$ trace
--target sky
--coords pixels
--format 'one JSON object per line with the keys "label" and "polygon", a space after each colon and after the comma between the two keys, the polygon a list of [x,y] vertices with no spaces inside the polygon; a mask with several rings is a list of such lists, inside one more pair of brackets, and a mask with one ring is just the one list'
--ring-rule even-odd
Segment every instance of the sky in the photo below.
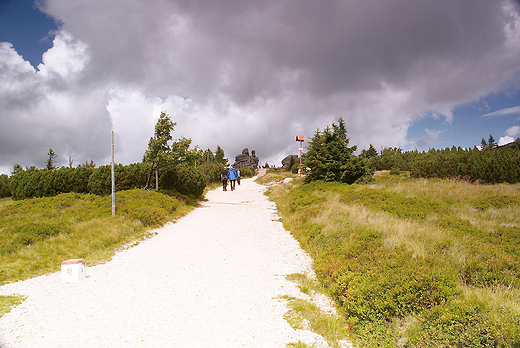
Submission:
{"label": "sky", "polygon": [[111,159],[111,130],[115,132],[115,162],[125,164],[140,162],[161,111],[167,112],[176,124],[173,139],[190,138],[193,146],[214,151],[220,145],[231,163],[244,148],[255,151],[260,163],[280,166],[283,158],[300,150],[295,135],[306,135],[308,141],[316,132],[344,118],[351,144],[362,150],[372,144],[377,150],[387,147],[424,151],[455,146],[473,148],[492,135],[501,145],[520,137],[520,0],[461,0],[439,1],[417,0],[83,0],[0,0],[0,173],[10,174],[14,165],[45,167],[50,147],[58,155],[58,166],[79,165],[92,161],[98,166],[109,164]]}

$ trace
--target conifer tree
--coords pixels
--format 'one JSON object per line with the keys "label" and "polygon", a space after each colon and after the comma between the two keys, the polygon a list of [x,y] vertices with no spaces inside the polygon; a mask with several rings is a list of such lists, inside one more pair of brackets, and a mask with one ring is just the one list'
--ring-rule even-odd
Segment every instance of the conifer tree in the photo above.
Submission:
{"label": "conifer tree", "polygon": [[350,140],[347,136],[347,132],[344,120],[340,117],[338,124],[332,123],[332,127],[328,126],[321,133],[318,128],[309,143],[308,150],[305,155],[304,160],[305,166],[311,169],[310,173],[305,177],[307,182],[315,180],[337,181],[351,184],[362,177],[371,173],[364,159],[353,155],[358,146],[348,146]]}
{"label": "conifer tree", "polygon": [[55,170],[56,168],[55,164],[58,156],[52,149],[53,148],[50,148],[48,154],[47,153],[48,157],[46,168],[48,170]]}

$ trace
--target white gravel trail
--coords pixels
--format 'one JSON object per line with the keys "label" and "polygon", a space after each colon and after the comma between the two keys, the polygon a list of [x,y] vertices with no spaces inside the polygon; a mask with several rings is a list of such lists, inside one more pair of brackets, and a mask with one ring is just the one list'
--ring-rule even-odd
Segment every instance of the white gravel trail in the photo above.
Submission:
{"label": "white gravel trail", "polygon": [[309,331],[292,329],[283,317],[287,310],[285,302],[275,298],[281,295],[302,296],[296,286],[285,279],[285,275],[293,273],[311,273],[311,260],[278,220],[275,207],[263,194],[266,188],[247,178],[233,191],[223,192],[221,188],[206,193],[207,202],[184,217],[157,230],[157,235],[115,255],[110,262],[88,268],[86,279],[78,283],[62,284],[59,272],[0,287],[1,295],[20,294],[28,297],[25,301],[0,319],[0,348],[65,347],[198,347],[286,347],[287,343],[302,341],[310,345],[324,346],[322,339]]}

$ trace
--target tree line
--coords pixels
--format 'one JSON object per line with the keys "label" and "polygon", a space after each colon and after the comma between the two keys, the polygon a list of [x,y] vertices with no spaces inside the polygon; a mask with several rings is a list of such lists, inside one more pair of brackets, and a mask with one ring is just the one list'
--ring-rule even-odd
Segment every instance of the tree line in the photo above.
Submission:
{"label": "tree line", "polygon": [[362,150],[359,156],[354,155],[357,146],[350,146],[344,121],[341,117],[338,122],[326,127],[323,131],[317,130],[310,140],[307,150],[303,156],[303,166],[309,169],[305,181],[321,180],[342,182],[347,184],[369,182],[375,170],[391,170],[394,174],[403,171],[409,171],[411,176],[417,178],[451,178],[491,184],[506,183],[514,184],[520,182],[520,147],[499,147],[491,135],[488,141],[482,140],[480,148],[466,149],[459,147],[455,147],[437,150],[433,149],[424,152],[414,151],[404,151],[399,148],[384,148],[380,153],[370,144],[369,150]]}
{"label": "tree line", "polygon": [[[394,173],[409,171],[411,176],[417,178],[453,178],[492,184],[520,182],[520,147],[508,148],[498,146],[491,135],[487,143],[483,138],[480,148],[467,149],[456,147],[423,152],[413,151],[404,151],[399,148],[383,148],[379,154],[371,143],[368,150],[361,151],[360,155],[355,155],[358,146],[350,146],[344,119],[340,118],[337,123],[333,123],[322,131],[316,130],[303,156],[303,166],[306,173],[306,183],[315,180],[335,181],[348,184],[370,182],[375,170],[389,170]],[[165,112],[162,112],[155,126],[155,134],[150,139],[141,163],[115,166],[116,191],[138,188],[172,189],[184,194],[199,197],[208,183],[219,181],[221,171],[228,161],[219,145],[214,153],[209,149],[191,148],[191,139],[183,138],[173,142],[172,133],[176,125]],[[108,195],[111,190],[111,173],[110,166],[103,166],[96,168],[92,162],[72,169],[72,160],[69,158],[69,167],[55,168],[57,154],[50,148],[46,169],[31,167],[24,170],[19,164],[15,165],[11,176],[0,175],[0,197],[11,196],[14,200],[36,197],[50,196],[67,192],[90,193],[98,195]],[[247,175],[247,169],[242,172]]]}
{"label": "tree line", "polygon": [[[175,125],[166,113],[162,112],[155,126],[155,134],[150,139],[142,162],[126,165],[118,164],[114,165],[116,191],[120,191],[137,188],[174,190],[182,194],[199,198],[207,184],[219,181],[221,171],[228,161],[222,148],[218,145],[215,153],[209,149],[203,150],[197,147],[191,148],[191,139],[184,138],[174,141],[172,135]],[[72,159],[69,159],[69,167],[56,168],[55,163],[58,156],[51,148],[48,154],[48,160],[44,169],[39,169],[34,166],[24,169],[20,164],[15,164],[11,175],[0,175],[0,197],[11,197],[16,200],[38,197],[47,197],[70,192],[95,194],[103,196],[111,193],[111,165],[106,165],[98,167],[92,162],[72,168]],[[248,175],[245,169],[244,174]]]}
{"label": "tree line", "polygon": [[477,148],[467,149],[454,147],[436,150],[432,149],[426,152],[410,151],[404,152],[398,148],[384,148],[380,154],[367,159],[370,166],[376,170],[409,171],[411,176],[417,178],[450,178],[467,180],[473,182],[480,182],[489,184],[508,183],[512,184],[520,182],[520,148],[510,148],[494,146],[489,146],[482,149]]}

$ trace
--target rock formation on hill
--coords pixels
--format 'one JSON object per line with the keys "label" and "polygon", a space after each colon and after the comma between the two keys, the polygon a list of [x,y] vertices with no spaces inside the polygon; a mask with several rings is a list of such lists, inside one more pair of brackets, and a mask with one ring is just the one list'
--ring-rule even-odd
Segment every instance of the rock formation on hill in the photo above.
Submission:
{"label": "rock formation on hill", "polygon": [[249,150],[245,147],[240,154],[235,157],[235,163],[232,165],[236,168],[247,168],[254,169],[258,168],[259,159],[255,154],[255,150],[251,150],[251,155],[249,155]]}
{"label": "rock formation on hill", "polygon": [[295,163],[299,163],[299,156],[297,155],[288,155],[288,156],[284,158],[281,162],[282,164],[282,168],[285,169],[292,169],[290,168],[289,168],[291,163],[291,158],[293,158],[294,162]]}

